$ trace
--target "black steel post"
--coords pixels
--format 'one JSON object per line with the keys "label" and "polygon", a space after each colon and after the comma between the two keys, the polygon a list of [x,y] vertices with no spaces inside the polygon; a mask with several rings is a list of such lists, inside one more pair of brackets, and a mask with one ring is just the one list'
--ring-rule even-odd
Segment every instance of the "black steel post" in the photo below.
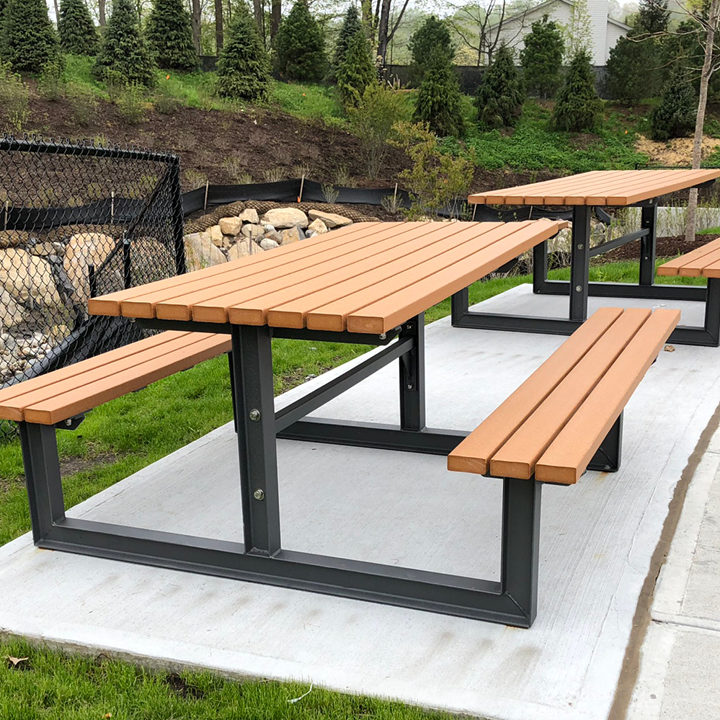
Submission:
{"label": "black steel post", "polygon": [[233,404],[233,417],[234,427],[236,434],[238,431],[238,426],[237,409],[235,404],[234,385],[234,373],[233,356],[231,351],[227,353],[229,364],[229,375],[231,395]]}
{"label": "black steel post", "polygon": [[132,287],[132,275],[131,252],[131,239],[126,231],[125,233],[124,231],[122,240],[123,260],[123,276],[124,286],[126,289]]}
{"label": "black steel post", "polygon": [[463,327],[463,320],[469,308],[469,288],[464,288],[464,289],[456,293],[451,296],[451,323],[453,327]]}
{"label": "black steel post", "polygon": [[720,278],[708,278],[704,326],[704,330],[708,334],[713,346],[717,346],[720,342]]}
{"label": "black steel post", "polygon": [[413,347],[399,358],[400,423],[401,429],[418,431],[424,428],[426,423],[425,414],[425,359],[424,336],[424,312],[405,322],[401,331],[400,340],[411,337],[413,341]]}
{"label": "black steel post", "polygon": [[19,423],[22,449],[34,542],[37,544],[47,536],[55,523],[61,521],[65,516],[64,504],[57,447],[55,427],[22,422]]}
{"label": "black steel post", "polygon": [[543,241],[533,247],[533,292],[536,294],[541,292],[547,280],[548,262],[547,241]]}
{"label": "black steel post", "polygon": [[539,537],[541,506],[541,483],[534,480],[520,480],[506,477],[503,481],[502,559],[501,564],[501,585],[503,590],[519,607],[525,615],[530,627],[536,615],[539,550]]}
{"label": "black steel post", "polygon": [[258,327],[238,326],[232,328],[233,392],[239,452],[245,552],[268,555],[273,555],[279,551],[281,546],[274,405],[271,330],[266,326]]}
{"label": "black steel post", "polygon": [[570,291],[570,307],[569,316],[570,320],[583,321],[587,318],[587,312],[589,272],[589,255],[591,207],[587,206],[573,206],[573,213]]}
{"label": "black steel post", "polygon": [[651,205],[642,207],[641,212],[641,229],[649,231],[640,239],[640,267],[639,284],[642,286],[653,286],[655,275],[656,245],[656,235],[657,205],[654,201]]}
{"label": "black steel post", "polygon": [[184,222],[180,178],[180,163],[179,158],[174,157],[169,174],[169,179],[172,184],[172,200],[174,255],[176,274],[181,275],[187,273],[184,239]]}
{"label": "black steel post", "polygon": [[621,413],[602,442],[588,466],[588,470],[607,472],[617,472],[620,468],[622,449],[623,413]]}

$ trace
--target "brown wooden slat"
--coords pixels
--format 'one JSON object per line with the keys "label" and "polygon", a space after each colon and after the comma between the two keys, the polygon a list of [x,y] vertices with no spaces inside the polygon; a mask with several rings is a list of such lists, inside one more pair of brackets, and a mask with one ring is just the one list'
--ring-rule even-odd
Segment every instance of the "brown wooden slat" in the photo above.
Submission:
{"label": "brown wooden slat", "polygon": [[678,271],[678,275],[684,277],[700,277],[706,275],[706,268],[711,267],[720,260],[720,248],[716,248],[702,257],[695,260],[680,267]]}
{"label": "brown wooden slat", "polygon": [[588,351],[622,314],[622,308],[601,308],[576,330],[547,360],[474,431],[448,455],[448,470],[484,474],[488,472],[490,458],[538,407],[559,383],[577,364]]}
{"label": "brown wooden slat", "polygon": [[605,333],[579,362],[574,369],[548,396],[544,401],[500,448],[490,460],[491,474],[495,476],[530,479],[535,471],[535,464],[567,421],[575,412],[651,314],[650,310],[638,308],[627,309],[614,323],[612,332]]}
{"label": "brown wooden slat", "polygon": [[564,205],[590,205],[590,196],[601,196],[600,205],[604,203],[605,193],[632,181],[631,177],[622,173],[635,171],[618,171],[610,174],[601,170],[594,178],[584,177],[581,182],[574,185],[570,184],[569,189],[558,192],[545,193],[542,204],[548,205],[553,202]]}
{"label": "brown wooden slat", "polygon": [[668,173],[689,173],[684,177],[680,177],[674,178],[669,176],[666,182],[659,182],[651,189],[644,191],[640,191],[607,198],[607,205],[628,205],[648,199],[658,197],[676,191],[688,188],[700,183],[715,179],[720,176],[720,170],[678,171],[669,170]]}
{"label": "brown wooden slat", "polygon": [[207,337],[193,344],[190,348],[184,347],[162,356],[147,361],[136,367],[131,367],[76,389],[36,403],[24,409],[24,418],[28,422],[50,425],[91,409],[122,395],[132,392],[170,375],[192,367],[225,351],[228,341],[226,337],[209,333]]}
{"label": "brown wooden slat", "polygon": [[720,238],[706,244],[665,263],[657,268],[657,274],[663,276],[678,276],[680,269],[686,266],[691,266],[695,263],[701,261],[704,256],[717,250],[720,249]]}
{"label": "brown wooden slat", "polygon": [[602,442],[680,319],[680,311],[667,309],[657,309],[644,324],[576,412],[559,433],[537,462],[535,476],[539,481],[569,484],[577,482]]}
{"label": "brown wooden slat", "polygon": [[[363,298],[350,298],[332,307],[319,308],[307,315],[307,327],[317,329],[326,324],[338,325],[338,318],[345,317],[348,332],[378,333],[387,332],[417,314],[464,288],[555,234],[567,225],[565,221],[530,220],[531,226],[518,229],[514,235],[499,241],[489,248],[441,268],[429,266],[425,278],[408,281],[408,274],[398,275],[379,289],[384,297],[374,301],[369,293]],[[364,304],[357,306],[358,301]]]}
{"label": "brown wooden slat", "polygon": [[[633,192],[652,191],[664,183],[663,176],[667,171],[659,170],[631,171],[623,176],[608,177],[607,183],[589,189],[585,194],[585,205],[602,205],[609,206],[613,204],[612,199],[620,195],[624,196]],[[627,205],[625,201],[619,205]]]}

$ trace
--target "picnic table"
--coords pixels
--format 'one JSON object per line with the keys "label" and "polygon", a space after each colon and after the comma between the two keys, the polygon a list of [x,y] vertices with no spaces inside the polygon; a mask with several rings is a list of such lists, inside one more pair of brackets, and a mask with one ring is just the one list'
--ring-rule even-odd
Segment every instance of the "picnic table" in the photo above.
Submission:
{"label": "picnic table", "polygon": [[[548,280],[548,258],[547,243],[537,245],[533,251],[533,291],[537,294],[569,295],[569,314],[568,319],[469,312],[468,307],[468,294],[465,289],[453,297],[453,326],[547,333],[570,334],[587,318],[588,296],[702,301],[713,308],[720,304],[720,298],[710,297],[711,290],[701,287],[655,284],[657,204],[660,197],[673,192],[712,184],[720,175],[719,169],[685,170],[665,170],[625,170],[595,171],[524,185],[472,194],[468,197],[471,204],[546,207],[572,207],[571,281]],[[640,268],[638,284],[597,282],[589,282],[589,262],[592,257],[640,239]],[[591,218],[598,208],[639,206],[641,210],[641,229],[590,248]],[[704,329],[678,327],[670,341],[709,345],[717,344]]]}

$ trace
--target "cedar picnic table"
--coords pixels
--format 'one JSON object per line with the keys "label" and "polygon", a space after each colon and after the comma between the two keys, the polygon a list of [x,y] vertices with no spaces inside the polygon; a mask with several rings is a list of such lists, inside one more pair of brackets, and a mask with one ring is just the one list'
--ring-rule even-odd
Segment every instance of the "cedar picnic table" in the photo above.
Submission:
{"label": "cedar picnic table", "polygon": [[[39,547],[319,592],[527,627],[536,616],[541,484],[574,485],[586,469],[615,471],[620,464],[623,408],[679,320],[678,311],[608,308],[599,310],[473,432],[427,428],[425,414],[424,311],[554,235],[567,224],[563,221],[536,220],[506,223],[361,223],[261,254],[91,299],[88,308],[92,314],[126,317],[161,334],[92,359],[0,390],[0,418],[19,421],[34,540]],[[238,448],[243,534],[242,544],[65,516],[55,430],[76,428],[86,410],[227,350]],[[502,478],[501,579],[491,581],[287,550],[281,544],[276,438],[442,455],[448,456],[448,469]],[[276,338],[373,344],[379,350],[275,412],[271,340]],[[394,360],[398,360],[400,421],[397,426],[307,418],[310,413]]]}
{"label": "cedar picnic table", "polygon": [[[533,249],[533,291],[537,294],[569,295],[569,319],[516,316],[470,312],[468,308],[468,296],[465,290],[453,296],[453,326],[564,334],[572,333],[587,317],[588,296],[620,298],[645,298],[661,300],[695,300],[707,303],[704,327],[677,327],[670,338],[673,343],[717,346],[720,340],[720,282],[708,281],[708,288],[655,284],[657,203],[660,197],[668,193],[712,184],[720,175],[720,169],[671,170],[625,170],[593,171],[536,183],[472,194],[468,197],[470,204],[551,207],[570,206],[572,210],[571,276],[570,282],[547,280],[548,256],[546,242]],[[640,238],[640,265],[639,284],[589,282],[589,260],[593,257]],[[595,208],[639,206],[641,210],[641,229],[594,247],[590,247],[590,221]]]}

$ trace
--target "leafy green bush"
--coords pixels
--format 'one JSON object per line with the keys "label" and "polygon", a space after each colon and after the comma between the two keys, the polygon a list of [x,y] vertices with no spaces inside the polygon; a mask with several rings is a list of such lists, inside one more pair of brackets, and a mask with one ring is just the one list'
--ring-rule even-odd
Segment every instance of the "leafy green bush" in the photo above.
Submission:
{"label": "leafy green bush", "polygon": [[388,152],[388,142],[395,124],[401,120],[405,106],[401,94],[385,84],[375,81],[367,85],[357,105],[349,110],[349,116],[351,127],[360,140],[368,177],[372,179],[377,177]]}
{"label": "leafy green bush", "polygon": [[98,35],[88,8],[83,0],[61,0],[59,9],[58,28],[62,50],[67,53],[78,55],[96,55],[98,48]]}
{"label": "leafy green bush", "polygon": [[59,57],[54,60],[46,64],[38,79],[37,86],[39,95],[48,101],[56,101],[62,98],[65,94],[64,64]]}
{"label": "leafy green bush", "polygon": [[154,62],[142,35],[135,6],[131,0],[114,0],[112,12],[103,36],[101,48],[96,60],[94,68],[95,75],[102,80],[108,80],[112,77],[119,79],[125,84],[134,83],[149,87],[154,84]]}
{"label": "leafy green bush", "polygon": [[678,69],[674,71],[664,90],[660,104],[653,111],[650,118],[651,138],[658,141],[666,141],[671,138],[690,136],[694,131],[697,109],[697,101],[692,84],[688,79],[685,73]]}
{"label": "leafy green bush", "polygon": [[426,64],[423,79],[417,94],[413,119],[419,122],[427,124],[431,131],[440,136],[453,135],[461,136],[464,131],[464,121],[461,106],[461,95],[458,80],[448,55],[441,52],[435,54],[430,62]]}
{"label": "leafy green bush", "polygon": [[181,104],[180,100],[170,93],[166,87],[160,87],[155,93],[153,100],[153,108],[159,113],[165,115],[173,115],[180,111],[182,105]]}
{"label": "leafy green bush", "polygon": [[530,32],[524,37],[524,46],[520,54],[520,59],[523,70],[523,78],[526,88],[531,92],[542,98],[553,98],[560,85],[564,47],[562,31],[555,21],[549,21],[548,16],[544,15],[541,20],[532,23]]}
{"label": "leafy green bush", "polygon": [[590,62],[590,54],[586,51],[580,51],[572,59],[564,82],[557,96],[551,124],[557,129],[576,132],[591,131],[596,128],[601,112],[602,105],[595,89],[594,75]]}
{"label": "leafy green bush", "polygon": [[330,80],[336,79],[336,73],[343,63],[351,40],[358,31],[365,32],[365,29],[362,23],[356,6],[352,3],[346,11],[335,47],[333,57]]}
{"label": "leafy green bush", "polygon": [[369,42],[365,32],[361,29],[350,39],[344,59],[337,71],[337,84],[341,99],[346,108],[357,105],[366,88],[377,79],[376,71],[371,55]]}
{"label": "leafy green bush", "polygon": [[496,53],[479,87],[475,102],[478,112],[478,126],[483,129],[488,129],[514,126],[520,116],[525,96],[522,81],[514,64],[511,50],[503,44]]}
{"label": "leafy green bush", "polygon": [[141,123],[145,117],[145,95],[146,89],[142,84],[135,82],[131,82],[126,85],[120,93],[116,103],[117,110],[120,116],[126,124],[135,125]]}
{"label": "leafy green bush", "polygon": [[59,58],[59,43],[57,35],[48,15],[48,10],[45,0],[8,0],[3,14],[2,35],[0,46],[0,53],[4,61],[9,62],[13,71],[18,72],[26,71],[39,73],[50,62]]}
{"label": "leafy green bush", "polygon": [[217,92],[223,97],[252,101],[262,101],[267,99],[270,82],[270,61],[254,21],[245,5],[241,3],[236,10],[232,25],[217,64]]}
{"label": "leafy green bush", "polygon": [[188,71],[198,68],[198,59],[193,41],[191,17],[182,0],[154,0],[153,6],[147,22],[147,36],[150,47],[154,53],[157,64],[162,68]]}
{"label": "leafy green bush", "polygon": [[282,21],[274,41],[275,59],[275,69],[284,79],[300,81],[319,81],[325,74],[327,63],[325,55],[325,46],[324,35],[320,26],[311,13],[306,0],[297,0],[288,14]]}
{"label": "leafy green bush", "polygon": [[410,72],[412,82],[416,84],[421,83],[429,63],[437,59],[438,55],[446,56],[449,61],[453,61],[455,50],[447,23],[433,15],[426,19],[422,25],[414,32],[410,38],[408,45],[412,57]]}
{"label": "leafy green bush", "polygon": [[68,88],[67,95],[71,105],[73,122],[80,127],[87,127],[94,121],[97,105],[97,99],[93,92],[83,85],[72,85]]}
{"label": "leafy green bush", "polygon": [[29,116],[29,91],[19,74],[13,72],[9,63],[0,61],[0,110],[14,130],[18,132],[22,131]]}

